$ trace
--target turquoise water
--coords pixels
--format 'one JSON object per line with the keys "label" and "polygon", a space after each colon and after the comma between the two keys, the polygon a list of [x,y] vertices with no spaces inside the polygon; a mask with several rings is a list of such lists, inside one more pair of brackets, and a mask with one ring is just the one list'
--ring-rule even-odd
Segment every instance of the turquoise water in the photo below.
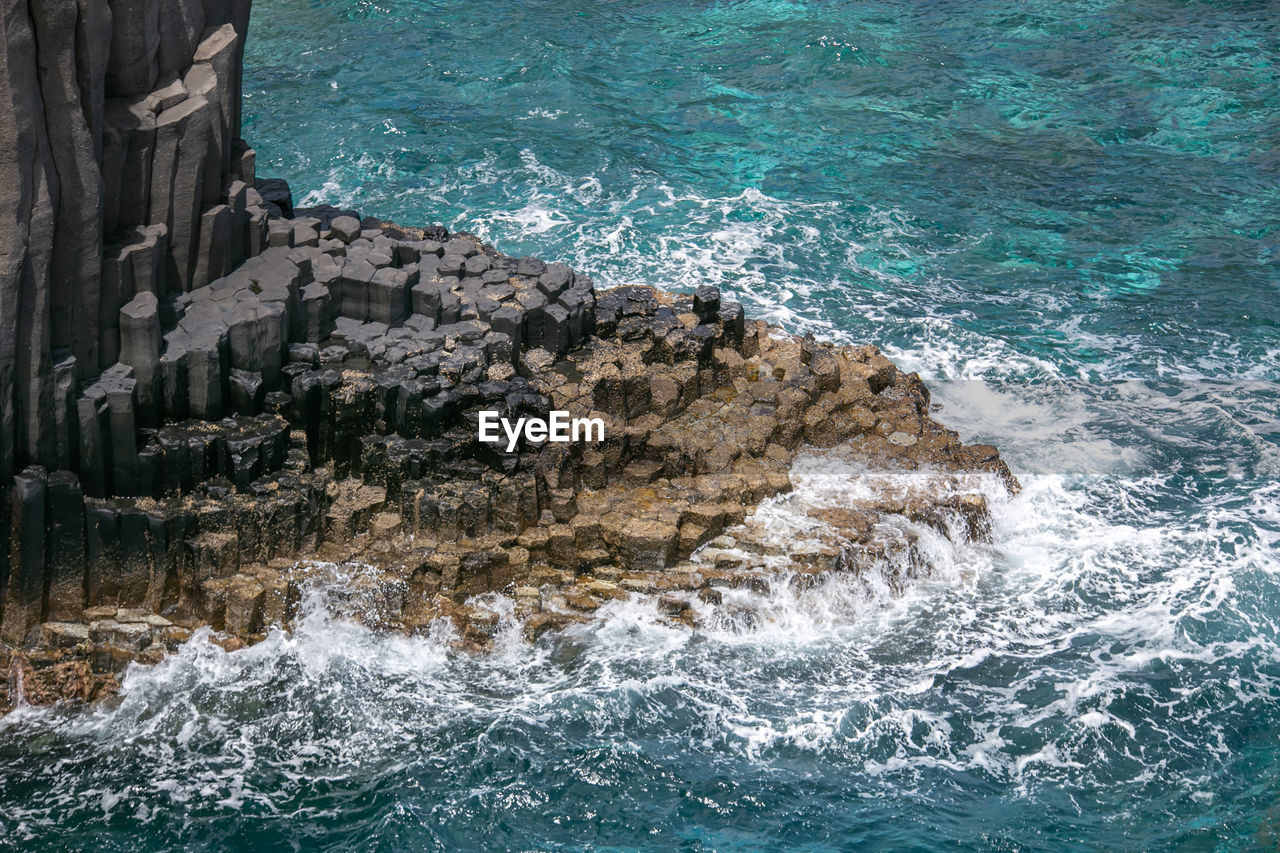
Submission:
{"label": "turquoise water", "polygon": [[[996,545],[958,549],[933,542],[933,577],[893,599],[874,576],[764,594],[769,620],[718,618],[697,634],[662,623],[650,603],[615,604],[596,625],[529,647],[511,633],[483,660],[452,652],[437,638],[379,637],[351,624],[318,589],[298,630],[230,656],[200,638],[160,667],[130,672],[122,705],[85,715],[25,709],[0,720],[0,849],[540,849],[1246,850],[1275,848],[1280,835],[1280,332],[1280,11],[1274,3],[1121,2],[488,2],[257,0],[246,73],[246,114],[261,173],[289,177],[298,200],[346,205],[408,223],[438,222],[486,237],[508,252],[566,260],[608,284],[721,285],[768,319],[834,340],[876,343],[928,379],[948,425],[1003,449],[1025,490],[996,504]],[[798,500],[830,500],[856,474],[823,457],[797,466]],[[765,508],[785,532],[791,498]]]}

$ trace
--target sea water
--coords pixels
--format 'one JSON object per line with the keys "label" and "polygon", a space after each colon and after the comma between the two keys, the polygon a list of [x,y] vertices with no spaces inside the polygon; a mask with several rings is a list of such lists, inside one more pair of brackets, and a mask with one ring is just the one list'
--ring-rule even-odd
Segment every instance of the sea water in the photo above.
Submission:
{"label": "sea water", "polygon": [[[719,286],[756,316],[836,342],[873,342],[930,383],[944,423],[1002,449],[1024,490],[994,501],[994,545],[955,547],[940,537],[922,541],[933,574],[899,595],[877,576],[741,592],[696,632],[660,619],[652,602],[610,603],[595,622],[529,646],[510,621],[511,602],[490,597],[505,620],[494,655],[451,652],[447,636],[387,637],[354,625],[334,595],[353,565],[309,593],[297,628],[230,655],[199,635],[158,667],[130,669],[119,704],[90,711],[20,709],[0,720],[0,848],[66,850],[229,849],[1149,850],[1270,849],[1280,843],[1280,329],[1280,11],[1273,2],[890,0],[596,3],[586,0],[256,0],[246,63],[246,129],[262,174],[289,178],[298,203],[333,203],[409,224],[439,223],[484,237],[507,252],[567,261],[604,285]],[[825,454],[796,463],[796,491],[759,509],[780,537],[802,535],[805,503],[838,504],[866,475]]]}

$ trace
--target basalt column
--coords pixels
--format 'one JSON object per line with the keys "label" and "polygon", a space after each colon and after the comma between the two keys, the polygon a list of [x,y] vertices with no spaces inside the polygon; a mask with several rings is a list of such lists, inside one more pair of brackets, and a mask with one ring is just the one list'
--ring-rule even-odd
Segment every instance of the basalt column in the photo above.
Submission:
{"label": "basalt column", "polygon": [[[148,293],[153,301],[209,283],[265,244],[266,213],[254,188],[253,153],[240,139],[241,66],[251,0],[2,0],[0,19],[0,514],[6,535],[0,535],[0,602],[22,600],[40,579],[19,576],[35,565],[29,556],[10,554],[13,541],[30,551],[31,509],[39,476],[14,477],[35,465],[57,476],[60,518],[81,492],[65,480],[87,478],[84,491],[102,496],[103,479],[82,452],[101,443],[84,429],[92,401],[84,396],[97,378],[123,365],[142,386],[116,420],[157,426],[158,402],[151,394],[155,361],[140,344],[155,338],[137,306],[122,318],[121,309]],[[9,642],[47,613],[1,616]],[[71,531],[69,541],[82,542],[84,531]],[[57,600],[70,594],[61,580]]]}

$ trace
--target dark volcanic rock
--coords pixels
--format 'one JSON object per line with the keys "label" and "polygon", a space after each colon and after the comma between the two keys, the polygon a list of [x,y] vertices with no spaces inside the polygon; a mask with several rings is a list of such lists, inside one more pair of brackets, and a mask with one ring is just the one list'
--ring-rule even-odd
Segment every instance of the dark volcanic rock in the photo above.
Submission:
{"label": "dark volcanic rock", "polygon": [[[598,292],[591,279],[563,264],[509,257],[469,235],[397,225],[330,207],[295,209],[287,182],[256,177],[254,152],[240,139],[240,61],[249,14],[246,0],[112,1],[108,4],[19,4],[3,21],[6,39],[0,130],[7,152],[0,234],[0,512],[0,652],[33,701],[90,700],[110,691],[128,660],[152,660],[204,623],[244,643],[291,619],[311,559],[361,561],[371,573],[346,590],[372,625],[413,630],[450,618],[468,649],[491,644],[500,618],[467,600],[476,593],[509,591],[530,637],[574,623],[612,599],[647,594],[668,618],[693,623],[724,586],[765,584],[764,560],[795,578],[866,569],[912,541],[886,540],[884,519],[903,519],[960,540],[989,535],[982,477],[1017,486],[993,447],[968,447],[928,417],[928,390],[871,347],[834,347],[767,329],[711,287],[683,297],[639,285]],[[808,448],[830,448],[871,472],[924,470],[923,489],[875,488],[847,507],[809,507],[815,536],[784,551],[750,518],[759,501],[790,489],[791,462]],[[513,442],[480,440],[481,417],[546,418],[556,410],[580,419],[576,441],[558,442],[526,431]]]}

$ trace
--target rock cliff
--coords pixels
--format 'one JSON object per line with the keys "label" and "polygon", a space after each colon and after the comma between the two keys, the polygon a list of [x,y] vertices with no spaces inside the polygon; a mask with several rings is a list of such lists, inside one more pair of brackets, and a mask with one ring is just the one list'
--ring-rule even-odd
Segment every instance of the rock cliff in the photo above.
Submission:
{"label": "rock cliff", "polygon": [[[5,483],[2,514],[10,517],[13,475],[34,464],[59,472],[57,492],[79,491],[73,474],[86,475],[87,493],[107,497],[109,485],[96,478],[101,452],[91,426],[93,399],[83,393],[106,369],[139,356],[124,306],[145,293],[160,306],[168,296],[205,285],[265,246],[267,212],[254,192],[253,154],[240,140],[240,73],[250,0],[14,0],[5,4],[0,62],[0,170],[0,355],[0,483]],[[2,634],[12,641],[23,633],[24,618],[17,615],[36,595],[36,580],[0,570],[9,606]],[[117,399],[111,416],[118,422],[136,416],[139,426],[156,425],[159,413],[143,375],[137,410]],[[120,461],[130,452],[123,427],[114,436]],[[28,553],[34,546],[29,536],[21,538]]]}
{"label": "rock cliff", "polygon": [[[695,602],[718,602],[719,589],[892,563],[891,583],[924,571],[910,531],[927,527],[959,541],[987,536],[983,473],[1017,488],[993,447],[968,447],[930,418],[928,390],[871,347],[838,347],[796,338],[749,319],[712,287],[684,296],[640,285],[599,292],[590,278],[562,264],[509,256],[466,235],[398,226],[327,208],[296,210],[284,181],[256,179],[253,151],[239,138],[241,56],[250,13],[247,0],[10,0],[5,13],[0,135],[4,146],[0,244],[0,511],[12,524],[0,541],[0,703],[100,696],[128,660],[151,660],[204,624],[240,644],[292,619],[301,588],[328,560],[368,566],[344,585],[362,619],[406,631],[449,620],[461,645],[484,648],[499,618],[473,595],[505,590],[529,636],[571,623],[613,598],[649,594],[672,619],[695,620]],[[925,488],[875,488],[841,506],[808,507],[813,537],[782,549],[752,516],[760,500],[789,490],[792,462],[812,447],[841,453],[869,472],[928,470]],[[522,440],[512,449],[478,440],[479,412],[545,417],[553,409],[602,420],[604,440],[563,444]]]}

